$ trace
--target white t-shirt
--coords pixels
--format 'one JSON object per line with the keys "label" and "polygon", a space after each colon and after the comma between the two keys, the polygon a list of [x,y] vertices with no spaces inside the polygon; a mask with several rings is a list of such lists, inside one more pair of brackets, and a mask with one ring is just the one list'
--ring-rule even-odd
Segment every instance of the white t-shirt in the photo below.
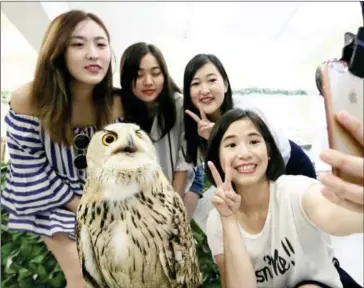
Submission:
{"label": "white t-shirt", "polygon": [[[241,233],[252,262],[259,287],[292,287],[302,281],[307,280],[315,280],[334,288],[342,287],[339,275],[332,261],[334,256],[330,236],[315,226],[308,218],[303,209],[302,201],[304,193],[311,184],[318,183],[317,180],[302,176],[284,175],[270,184],[270,198],[269,209],[264,227],[260,233],[254,235],[247,233],[239,224]],[[209,246],[214,256],[224,253],[221,219],[217,209],[212,209],[209,214],[207,222],[206,232]]]}

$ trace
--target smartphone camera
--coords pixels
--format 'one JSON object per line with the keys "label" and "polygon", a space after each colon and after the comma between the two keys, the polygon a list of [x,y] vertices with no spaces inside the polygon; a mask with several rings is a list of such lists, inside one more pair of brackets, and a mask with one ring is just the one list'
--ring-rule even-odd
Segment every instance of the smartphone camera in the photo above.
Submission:
{"label": "smartphone camera", "polygon": [[349,64],[349,71],[356,76],[360,78],[364,78],[364,27],[360,27],[355,37],[354,42],[353,51]]}

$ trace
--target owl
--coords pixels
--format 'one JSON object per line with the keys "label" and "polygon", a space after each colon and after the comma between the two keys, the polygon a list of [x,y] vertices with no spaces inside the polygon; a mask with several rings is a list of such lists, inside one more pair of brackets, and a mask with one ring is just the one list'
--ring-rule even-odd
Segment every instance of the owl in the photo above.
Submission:
{"label": "owl", "polygon": [[104,130],[95,133],[90,142],[87,153],[87,180],[77,213],[76,230],[77,249],[87,287],[113,288],[120,287],[148,288],[155,287],[161,288],[170,287],[200,287],[201,279],[195,245],[186,211],[181,198],[173,189],[158,163],[155,149],[148,135],[135,124],[118,123],[106,126]]}

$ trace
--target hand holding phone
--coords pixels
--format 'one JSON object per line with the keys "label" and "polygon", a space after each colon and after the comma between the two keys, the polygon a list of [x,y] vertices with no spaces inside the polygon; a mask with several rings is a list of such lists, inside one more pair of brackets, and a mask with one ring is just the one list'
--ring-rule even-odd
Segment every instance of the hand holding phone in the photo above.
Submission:
{"label": "hand holding phone", "polygon": [[[326,115],[329,144],[330,149],[334,149],[353,156],[364,157],[364,150],[362,145],[354,137],[351,133],[344,129],[336,119],[335,114],[343,110],[347,111],[350,114],[361,121],[363,120],[363,90],[364,80],[353,74],[349,71],[348,66],[344,61],[334,60],[323,64],[321,68],[321,76]],[[333,173],[342,179],[352,183],[362,184],[363,180],[362,177],[355,177],[344,172],[337,168],[333,168]]]}
{"label": "hand holding phone", "polygon": [[[349,175],[354,176],[362,180],[362,185],[354,184],[351,182],[345,181],[330,173],[326,173],[320,176],[320,182],[326,186],[322,190],[322,194],[329,200],[334,203],[356,212],[364,213],[364,192],[363,188],[364,170],[364,158],[356,156],[349,155],[336,150],[327,150],[320,153],[321,160],[333,167],[337,168]],[[337,114],[336,114],[338,122],[353,136],[362,147],[364,147],[364,134],[362,122],[346,112],[343,111]]]}

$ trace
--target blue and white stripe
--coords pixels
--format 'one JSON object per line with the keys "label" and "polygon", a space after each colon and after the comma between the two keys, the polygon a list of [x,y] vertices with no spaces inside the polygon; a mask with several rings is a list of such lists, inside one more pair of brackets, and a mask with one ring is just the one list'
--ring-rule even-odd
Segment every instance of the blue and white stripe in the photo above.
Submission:
{"label": "blue and white stripe", "polygon": [[[10,162],[7,173],[5,189],[2,193],[1,204],[9,213],[9,229],[32,232],[51,237],[54,233],[63,232],[73,235],[75,226],[75,214],[65,209],[64,205],[70,201],[74,195],[82,195],[87,171],[75,168],[73,164],[75,153],[73,147],[69,147],[53,142],[47,133],[42,130],[39,119],[33,116],[18,114],[10,109],[4,120],[8,126],[7,133],[7,142],[10,158]],[[85,133],[91,138],[96,131],[95,127],[83,128],[74,128],[74,134]],[[117,118],[117,122],[123,121]]]}

